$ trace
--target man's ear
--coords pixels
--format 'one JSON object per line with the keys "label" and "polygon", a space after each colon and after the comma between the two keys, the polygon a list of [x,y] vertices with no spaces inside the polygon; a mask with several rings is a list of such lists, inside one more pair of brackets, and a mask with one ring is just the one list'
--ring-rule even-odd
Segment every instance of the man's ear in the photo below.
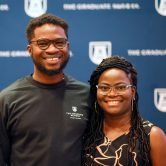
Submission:
{"label": "man's ear", "polygon": [[70,43],[68,41],[67,46],[69,50],[70,47]]}
{"label": "man's ear", "polygon": [[32,49],[31,45],[27,45],[27,50],[31,57],[32,53]]}

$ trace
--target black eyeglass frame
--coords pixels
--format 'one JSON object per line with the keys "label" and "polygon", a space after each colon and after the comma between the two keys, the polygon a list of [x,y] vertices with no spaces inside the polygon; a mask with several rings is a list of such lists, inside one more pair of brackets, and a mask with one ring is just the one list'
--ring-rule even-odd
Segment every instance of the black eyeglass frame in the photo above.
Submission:
{"label": "black eyeglass frame", "polygon": [[[55,47],[58,49],[64,49],[62,48],[67,47],[65,46],[69,43],[67,39],[65,38],[58,38],[54,40],[44,39],[40,39],[36,40],[32,41],[34,40],[30,41],[30,44],[34,42],[36,42],[38,46],[41,50],[45,50],[49,48],[52,43],[54,46]],[[57,46],[57,41],[61,41],[59,40],[64,40],[64,42],[65,42],[63,46]],[[48,46],[42,47],[41,48],[41,43],[38,42],[42,42],[40,41],[44,41],[48,42],[47,45]]]}

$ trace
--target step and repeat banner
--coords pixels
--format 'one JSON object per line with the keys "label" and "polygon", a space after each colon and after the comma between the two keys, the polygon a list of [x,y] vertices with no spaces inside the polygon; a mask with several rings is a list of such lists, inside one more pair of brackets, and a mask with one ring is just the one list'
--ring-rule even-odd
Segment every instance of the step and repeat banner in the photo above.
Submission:
{"label": "step and repeat banner", "polygon": [[65,71],[67,73],[84,82],[88,83],[89,78],[91,73],[101,61],[103,58],[114,55],[122,55],[133,63],[137,69],[138,73],[138,86],[140,98],[139,106],[141,114],[144,118],[148,119],[166,131],[166,47],[166,0],[0,0],[0,91],[17,79],[25,75],[31,74],[33,71],[33,64],[26,50],[26,46],[27,44],[25,31],[28,23],[31,18],[36,17],[44,13],[52,13],[65,19],[69,24],[70,57],[70,61]]}

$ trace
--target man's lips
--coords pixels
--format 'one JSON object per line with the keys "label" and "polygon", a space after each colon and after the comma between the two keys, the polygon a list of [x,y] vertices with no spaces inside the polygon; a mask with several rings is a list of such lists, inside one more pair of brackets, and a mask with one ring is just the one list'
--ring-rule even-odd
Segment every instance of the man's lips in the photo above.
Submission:
{"label": "man's lips", "polygon": [[48,59],[61,58],[61,55],[46,55],[48,56],[43,56],[44,59]]}
{"label": "man's lips", "polygon": [[45,58],[43,59],[49,63],[55,63],[53,64],[58,63],[62,60],[61,59],[60,56],[55,56],[53,57],[43,57]]}
{"label": "man's lips", "polygon": [[53,55],[51,56],[44,56],[43,59],[47,61],[52,63],[56,63],[60,62],[61,56],[62,55]]}

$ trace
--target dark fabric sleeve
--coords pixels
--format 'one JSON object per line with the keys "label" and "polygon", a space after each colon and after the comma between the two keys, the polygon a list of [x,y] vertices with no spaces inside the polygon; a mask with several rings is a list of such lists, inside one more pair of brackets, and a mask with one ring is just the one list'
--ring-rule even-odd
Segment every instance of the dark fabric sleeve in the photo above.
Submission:
{"label": "dark fabric sleeve", "polygon": [[2,98],[0,96],[0,166],[8,166],[8,164],[7,164],[9,160],[8,161],[9,157],[9,140],[8,138],[6,129],[4,121],[5,121],[4,119],[4,115],[3,113],[5,112],[5,108],[4,105],[5,105]]}
{"label": "dark fabric sleeve", "polygon": [[144,120],[143,118],[143,126],[145,130],[145,132],[149,135],[151,130],[153,126],[156,126],[154,124],[147,120]]}

